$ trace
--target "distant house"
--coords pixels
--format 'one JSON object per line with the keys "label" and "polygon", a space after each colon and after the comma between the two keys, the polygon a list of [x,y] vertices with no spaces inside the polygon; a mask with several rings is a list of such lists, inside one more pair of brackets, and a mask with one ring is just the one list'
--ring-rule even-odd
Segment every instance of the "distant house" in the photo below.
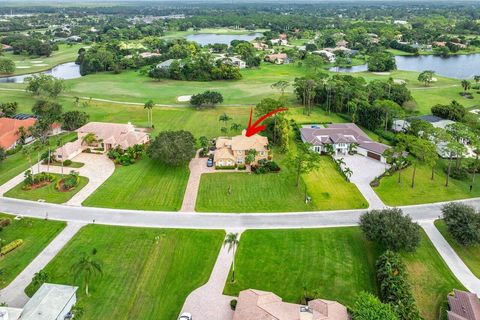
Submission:
{"label": "distant house", "polygon": [[215,60],[222,60],[224,63],[229,64],[236,66],[241,69],[247,68],[246,67],[246,62],[241,59],[237,57],[228,57],[222,54],[221,55],[217,55],[215,58]]}
{"label": "distant house", "polygon": [[278,38],[279,39],[272,39],[269,41],[273,44],[271,45],[282,45],[284,46],[288,44],[288,41],[286,39],[282,39]]}
{"label": "distant house", "polygon": [[[22,126],[26,131],[29,129],[27,128],[34,126],[37,120],[36,118],[30,117],[22,120],[18,119],[14,119],[3,117],[0,120],[0,147],[6,150],[13,149],[19,142],[21,136],[17,133]],[[27,131],[27,135],[25,142],[26,143],[33,141],[33,137]]]}
{"label": "distant house", "polygon": [[284,40],[285,40],[289,37],[285,34],[283,33],[279,35],[279,39]]}
{"label": "distant house", "polygon": [[392,23],[399,25],[407,25],[408,23],[407,21],[403,20],[394,20],[394,22]]}
{"label": "distant house", "polygon": [[286,64],[290,63],[290,61],[287,54],[285,53],[279,53],[275,54],[270,54],[265,56],[265,61],[277,64]]}
{"label": "distant house", "polygon": [[167,69],[169,69],[171,67],[172,63],[176,61],[180,61],[181,63],[181,60],[177,59],[170,59],[165,61],[164,61],[156,65],[156,68]]}
{"label": "distant house", "polygon": [[291,303],[283,302],[281,298],[273,293],[269,292],[251,289],[247,289],[240,292],[237,302],[233,320],[257,320],[261,319],[270,320],[348,320],[349,316],[346,307],[335,301],[320,299],[310,300],[307,305],[302,305]]}
{"label": "distant house", "polygon": [[54,284],[44,283],[30,299],[23,308],[0,307],[0,320],[58,320],[71,319],[71,311],[76,302],[76,292],[78,287]]}
{"label": "distant house", "polygon": [[448,295],[448,301],[450,309],[451,310],[447,310],[448,320],[480,320],[480,302],[476,294],[455,289],[453,295]]}
{"label": "distant house", "polygon": [[336,46],[339,47],[347,47],[349,43],[349,42],[345,40],[341,40],[337,42],[336,41]]}
{"label": "distant house", "polygon": [[4,44],[0,45],[2,46],[2,51],[7,52],[13,51],[13,47],[9,45]]}
{"label": "distant house", "polygon": [[383,154],[390,146],[371,140],[355,123],[341,123],[337,124],[330,124],[323,127],[314,125],[310,126],[306,126],[300,129],[302,141],[308,143],[312,144],[312,149],[318,153],[324,153],[328,151],[327,145],[333,145],[333,150],[336,155],[340,154],[344,155],[348,153],[350,145],[355,145],[357,153],[376,160],[386,163],[386,160]]}
{"label": "distant house", "polygon": [[[145,59],[155,57],[160,57],[161,55],[160,53],[154,52],[143,52],[137,55],[143,59]],[[133,58],[133,55],[128,55],[124,57],[129,59]],[[168,59],[167,61],[169,61]],[[158,68],[158,65],[157,66]]]}
{"label": "distant house", "polygon": [[253,163],[257,163],[260,159],[268,159],[268,138],[256,134],[250,137],[245,137],[245,130],[240,135],[229,138],[219,137],[216,141],[216,149],[214,155],[214,160],[215,166],[233,166],[239,164],[245,164],[249,150],[256,149],[256,155]]}
{"label": "distant house", "polygon": [[432,46],[435,47],[445,47],[447,43],[448,42],[442,41],[434,41],[436,42],[432,42]]}
{"label": "distant house", "polygon": [[255,42],[254,41],[253,46],[256,50],[260,50],[259,51],[268,49],[270,47],[266,44],[257,42]]}
{"label": "distant house", "polygon": [[78,136],[77,140],[70,142],[59,148],[55,152],[55,157],[60,161],[71,159],[86,149],[92,147],[83,142],[84,137],[89,134],[94,134],[96,141],[93,146],[94,148],[98,148],[105,152],[118,147],[124,150],[135,145],[139,144],[143,145],[149,142],[149,135],[143,130],[135,128],[132,124],[102,123],[104,122],[91,122],[76,130]]}
{"label": "distant house", "polygon": [[79,36],[74,36],[76,35],[68,37],[65,39],[70,42],[81,42],[82,40],[83,39]]}
{"label": "distant house", "polygon": [[333,63],[336,61],[336,55],[332,52],[325,50],[315,50],[317,51],[313,51],[312,54],[319,55],[325,58],[328,62]]}

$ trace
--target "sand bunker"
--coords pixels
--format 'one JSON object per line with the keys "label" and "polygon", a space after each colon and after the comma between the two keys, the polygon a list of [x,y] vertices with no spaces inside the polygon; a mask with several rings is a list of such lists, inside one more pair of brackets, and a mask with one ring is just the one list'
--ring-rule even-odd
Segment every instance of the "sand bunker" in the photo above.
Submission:
{"label": "sand bunker", "polygon": [[18,66],[15,68],[20,69],[27,69],[31,67],[29,66]]}
{"label": "sand bunker", "polygon": [[188,102],[190,101],[192,96],[190,95],[185,95],[181,96],[178,96],[177,99],[178,102]]}

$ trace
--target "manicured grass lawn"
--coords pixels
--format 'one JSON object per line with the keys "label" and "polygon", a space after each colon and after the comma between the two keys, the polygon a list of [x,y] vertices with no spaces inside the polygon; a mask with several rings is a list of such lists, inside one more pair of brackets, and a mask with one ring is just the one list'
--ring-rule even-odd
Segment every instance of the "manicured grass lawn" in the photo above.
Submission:
{"label": "manicured grass lawn", "polygon": [[415,187],[411,189],[411,179],[413,171],[413,167],[409,167],[403,170],[400,184],[397,183],[397,174],[382,179],[380,185],[374,189],[384,203],[391,206],[408,205],[455,200],[480,196],[480,181],[476,181],[472,192],[468,191],[472,180],[459,181],[461,180],[450,179],[449,187],[445,187],[446,175],[441,168],[437,168],[435,179],[431,181],[431,168],[424,166],[418,166],[415,181]]}
{"label": "manicured grass lawn", "polygon": [[80,177],[79,185],[72,190],[64,192],[60,191],[55,188],[56,181],[57,181],[63,178],[60,174],[51,174],[56,176],[56,180],[49,184],[40,188],[31,190],[23,190],[23,182],[19,184],[4,194],[5,197],[36,201],[41,199],[51,203],[57,203],[59,204],[67,202],[69,200],[85,186],[88,182],[88,178],[84,177]]}
{"label": "manicured grass lawn", "polygon": [[[309,292],[317,290],[319,297],[338,301],[351,307],[359,291],[365,290],[376,294],[377,289],[375,277],[375,262],[382,250],[366,240],[358,227],[335,228],[292,230],[269,230],[247,231],[242,235],[236,257],[236,281],[232,284],[228,279],[224,290],[224,294],[237,295],[241,290],[252,288],[274,292],[288,302],[300,302],[305,286]],[[452,288],[463,288],[454,277],[425,234],[423,232],[421,245],[415,253],[401,253],[409,273],[409,281],[412,285],[415,298],[422,314],[428,320],[437,320],[440,306]]]}
{"label": "manicured grass lawn", "polygon": [[[242,172],[202,174],[196,205],[196,211],[209,212],[234,212],[238,213],[249,212],[277,212],[300,211],[329,210],[363,208],[368,207],[367,203],[354,184],[348,183],[335,168],[331,159],[322,156],[320,168],[304,177],[299,187],[295,186],[295,175],[285,162],[282,154],[274,154],[274,160],[279,163],[281,169],[280,173],[260,174],[251,174]],[[305,204],[305,183],[307,187],[307,193],[312,199],[312,203]],[[227,192],[231,186],[231,195]]]}
{"label": "manicured grass lawn", "polygon": [[[27,56],[21,55],[16,55],[10,52],[5,53],[4,56],[11,59],[15,62],[17,68],[14,73],[16,75],[37,72],[47,70],[52,68],[57,65],[68,62],[75,61],[78,55],[78,50],[86,45],[79,44],[75,44],[71,46],[64,44],[59,44],[59,51],[53,51],[50,57],[46,57],[42,56],[38,57]],[[36,61],[40,63],[32,63],[32,61]]]}
{"label": "manicured grass lawn", "polygon": [[427,320],[435,320],[439,319],[440,309],[447,298],[447,296],[454,288],[463,290],[465,288],[459,283],[436,250],[426,234],[422,230],[422,238],[420,246],[415,253],[401,253],[402,258],[407,267],[409,275],[409,281],[413,290],[413,294],[422,316]]}
{"label": "manicured grass lawn", "polygon": [[47,221],[40,219],[24,218],[20,220],[13,220],[13,216],[4,214],[0,214],[0,218],[4,218],[8,217],[12,219],[11,224],[3,229],[0,233],[0,237],[6,244],[17,239],[23,239],[24,243],[18,248],[4,256],[0,261],[0,268],[1,272],[0,283],[0,288],[4,288],[45,248],[66,225],[66,223],[57,221]]}
{"label": "manicured grass lawn", "polygon": [[305,286],[309,292],[317,290],[320,297],[327,299],[336,300],[349,306],[353,305],[356,294],[363,290],[376,293],[375,278],[375,261],[380,251],[365,239],[358,227],[345,228],[312,229],[294,230],[269,230],[247,231],[242,234],[239,247],[236,256],[236,280],[233,285],[228,279],[223,293],[230,295],[238,295],[239,291],[250,288],[271,291],[280,296],[285,301],[298,303],[303,295]]}
{"label": "manicured grass lawn", "polygon": [[116,168],[112,176],[89,197],[83,203],[84,206],[118,208],[123,209],[156,210],[176,211],[180,209],[189,175],[189,170],[187,166],[175,167],[169,167],[145,157],[135,164],[125,167],[121,166]]}
{"label": "manicured grass lawn", "polygon": [[[78,260],[82,252],[90,252],[95,248],[97,252],[96,258],[102,262],[103,275],[94,279],[90,286],[90,296],[86,297],[83,286],[77,292],[78,303],[84,307],[85,313],[82,319],[88,320],[107,319],[125,320],[134,318],[143,320],[176,319],[188,294],[208,280],[223,240],[224,231],[209,231],[118,227],[95,225],[89,225],[80,230],[77,234],[44,269],[50,277],[50,282],[82,286],[81,280],[74,281],[70,266]],[[25,291],[32,296],[31,287]]]}
{"label": "manicured grass lawn", "polygon": [[[0,162],[0,185],[1,185],[8,181],[29,168],[29,163],[27,157],[20,151],[4,160]],[[51,145],[53,146],[57,145],[57,141],[61,138],[62,144],[71,141],[76,137],[76,133],[69,133],[56,136],[51,138]],[[47,148],[43,148],[40,152],[44,152]]]}
{"label": "manicured grass lawn", "polygon": [[[84,163],[78,162],[76,162],[72,161],[70,165],[63,165],[64,169],[65,168],[80,168],[84,166]],[[55,163],[50,163],[51,166],[56,166],[61,167],[62,165],[60,162],[53,162]]]}
{"label": "manicured grass lawn", "polygon": [[450,245],[460,257],[468,267],[476,276],[480,278],[480,245],[466,246],[460,245],[449,233],[445,224],[444,220],[436,220],[435,225],[440,232]]}

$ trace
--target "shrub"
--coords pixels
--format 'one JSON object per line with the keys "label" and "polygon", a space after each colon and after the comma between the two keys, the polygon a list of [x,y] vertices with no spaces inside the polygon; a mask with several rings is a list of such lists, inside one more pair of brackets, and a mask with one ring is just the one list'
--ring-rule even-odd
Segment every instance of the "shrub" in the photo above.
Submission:
{"label": "shrub", "polygon": [[55,186],[57,190],[61,190],[66,191],[74,188],[79,185],[80,180],[79,173],[72,170],[71,172],[62,179],[57,182]]}
{"label": "shrub", "polygon": [[[467,169],[463,167],[452,167],[450,170],[450,177],[451,177],[458,180],[464,180],[468,179],[468,169]],[[447,175],[448,173],[448,167],[444,167],[444,171]]]}
{"label": "shrub", "polygon": [[378,285],[380,289],[380,299],[385,303],[389,303],[396,312],[401,320],[420,320],[421,319],[419,312],[412,294],[410,285],[407,280],[407,274],[406,269],[398,254],[397,254],[392,251],[388,250],[380,256],[376,263],[377,277]]}
{"label": "shrub", "polygon": [[242,164],[238,165],[238,170],[246,170],[246,165],[245,164]]}
{"label": "shrub", "polygon": [[360,226],[363,232],[369,240],[374,241],[384,246],[388,249],[396,251],[402,250],[411,251],[415,251],[420,242],[420,226],[412,221],[409,215],[404,215],[401,209],[395,208],[391,209],[373,210],[368,212],[361,216],[360,221]]}
{"label": "shrub", "polygon": [[232,299],[230,302],[230,306],[232,310],[235,310],[237,305],[237,301],[236,299]]}
{"label": "shrub", "polygon": [[23,240],[21,239],[17,239],[2,247],[0,251],[0,255],[2,255],[2,256],[12,251],[17,248],[23,244]]}
{"label": "shrub", "polygon": [[236,167],[236,165],[231,165],[233,166],[215,166],[215,169],[218,170],[234,170]]}
{"label": "shrub", "polygon": [[9,226],[11,223],[11,219],[9,218],[2,218],[0,221],[0,227],[3,228]]}
{"label": "shrub", "polygon": [[72,163],[72,161],[70,160],[65,160],[64,162],[63,160],[63,165],[66,166],[70,166]]}
{"label": "shrub", "polygon": [[385,304],[380,301],[377,297],[370,293],[365,292],[361,292],[355,301],[353,309],[352,316],[353,320],[398,320],[398,316],[389,304]]}
{"label": "shrub", "polygon": [[252,172],[256,173],[257,174],[263,174],[273,172],[279,172],[280,168],[276,162],[262,159],[263,160],[259,160],[257,165],[252,165],[251,168]]}
{"label": "shrub", "polygon": [[472,245],[480,242],[480,213],[475,211],[474,207],[465,204],[452,202],[443,206],[442,209],[443,217],[448,231],[457,242],[463,245]]}
{"label": "shrub", "polygon": [[55,180],[55,176],[52,175],[47,173],[43,172],[33,175],[31,172],[31,170],[27,170],[24,175],[25,178],[23,182],[24,185],[24,189],[29,189],[33,186],[39,184],[43,182],[51,182]]}

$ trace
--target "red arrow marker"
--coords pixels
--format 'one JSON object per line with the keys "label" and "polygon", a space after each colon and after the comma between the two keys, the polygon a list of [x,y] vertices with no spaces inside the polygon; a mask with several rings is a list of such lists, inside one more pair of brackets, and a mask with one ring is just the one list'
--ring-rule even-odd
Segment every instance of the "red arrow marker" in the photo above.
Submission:
{"label": "red arrow marker", "polygon": [[285,111],[289,109],[285,108],[282,108],[276,109],[270,112],[256,120],[253,124],[254,125],[251,124],[252,120],[252,118],[253,108],[251,108],[249,121],[248,126],[246,132],[246,137],[249,137],[264,130],[265,130],[266,126],[264,125],[258,126],[260,123],[269,117],[279,112]]}

